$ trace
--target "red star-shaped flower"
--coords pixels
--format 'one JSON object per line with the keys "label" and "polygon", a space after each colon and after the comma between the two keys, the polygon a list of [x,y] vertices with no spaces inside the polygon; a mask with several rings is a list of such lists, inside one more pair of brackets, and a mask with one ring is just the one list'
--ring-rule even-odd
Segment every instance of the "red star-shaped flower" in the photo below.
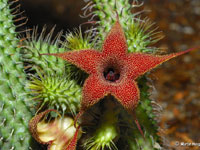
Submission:
{"label": "red star-shaped flower", "polygon": [[119,21],[117,21],[106,38],[103,44],[102,48],[102,52],[92,49],[83,50],[68,52],[53,54],[46,54],[49,55],[53,55],[61,58],[75,65],[89,74],[88,78],[85,82],[83,88],[83,95],[81,107],[81,111],[84,111],[88,108],[96,103],[102,98],[109,94],[113,95],[128,111],[132,111],[136,106],[140,98],[139,90],[135,81],[134,80],[138,77],[160,64],[172,58],[177,56],[188,52],[192,50],[192,49],[187,50],[182,52],[159,56],[142,53],[127,53],[127,49],[128,49],[125,36],[121,27]]}
{"label": "red star-shaped flower", "polygon": [[133,112],[134,109],[137,105],[140,98],[140,92],[137,85],[135,79],[160,64],[172,58],[183,54],[188,52],[192,50],[192,49],[187,50],[182,52],[159,56],[142,53],[128,53],[127,51],[128,49],[125,36],[122,28],[118,19],[107,36],[103,44],[102,49],[102,53],[94,49],[81,50],[54,54],[44,54],[47,55],[53,55],[61,58],[75,65],[89,74],[89,76],[86,80],[83,87],[83,94],[79,116],[89,108],[107,95],[110,94],[116,98],[129,112]]}

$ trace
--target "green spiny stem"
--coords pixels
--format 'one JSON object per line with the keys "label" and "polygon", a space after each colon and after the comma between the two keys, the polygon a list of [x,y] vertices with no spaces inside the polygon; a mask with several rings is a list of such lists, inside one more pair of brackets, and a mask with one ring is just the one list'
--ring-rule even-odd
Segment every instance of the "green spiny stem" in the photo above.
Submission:
{"label": "green spiny stem", "polygon": [[36,77],[32,77],[28,87],[31,91],[32,96],[33,94],[33,99],[40,102],[39,108],[38,111],[40,111],[46,109],[53,109],[57,110],[62,114],[76,114],[76,112],[78,112],[80,106],[81,92],[81,87],[77,85],[75,81],[67,79],[65,76],[53,75],[46,74],[42,75],[41,73],[36,73],[39,74],[39,78]]}
{"label": "green spiny stem", "polygon": [[153,112],[152,101],[149,97],[149,95],[148,91],[149,87],[147,85],[147,79],[144,77],[143,77],[139,80],[140,92],[141,90],[140,97],[140,102],[137,107],[135,111],[137,117],[140,124],[143,128],[143,129],[145,136],[145,141],[143,138],[138,131],[139,130],[131,130],[131,129],[127,132],[131,132],[135,137],[134,140],[132,140],[128,139],[130,146],[134,150],[134,148],[135,146],[142,147],[142,149],[146,150],[151,149],[155,149],[158,147],[160,147],[159,143],[161,143],[160,138],[158,135],[158,127],[157,122],[155,119],[155,113]]}
{"label": "green spiny stem", "polygon": [[[153,47],[150,47],[151,43],[152,45],[163,37],[158,34],[160,33],[155,31],[158,29],[152,27],[154,24],[150,22],[147,18],[143,19],[142,20],[140,16],[143,11],[142,11],[135,13],[131,13],[131,10],[135,8],[139,7],[143,4],[142,3],[140,4],[137,0],[133,0],[132,4],[129,3],[129,0],[90,0],[88,4],[84,9],[84,13],[83,17],[91,17],[88,21],[93,21],[96,16],[100,19],[95,23],[99,26],[96,27],[96,31],[100,36],[100,42],[103,41],[106,35],[110,30],[112,25],[116,20],[118,14],[119,20],[125,32],[126,37],[127,39],[128,47],[128,51],[131,52],[153,52],[157,49]],[[94,11],[90,12],[93,7]],[[94,31],[95,28],[91,30]]]}
{"label": "green spiny stem", "polygon": [[15,16],[11,14],[10,3],[6,0],[0,0],[0,150],[28,150],[31,146],[31,142],[32,138],[28,130],[28,123],[31,118],[33,114],[29,107],[34,104],[26,101],[30,98],[26,93],[27,89],[25,89],[26,77],[23,69],[24,69],[22,61],[20,59],[20,55],[19,40],[15,31],[16,27],[14,26],[13,19]]}
{"label": "green spiny stem", "polygon": [[107,103],[104,103],[103,113],[100,117],[100,121],[99,121],[97,126],[93,135],[84,142],[84,148],[87,150],[102,150],[107,149],[111,150],[115,149],[116,150],[118,149],[115,144],[115,142],[119,137],[119,136],[118,117],[119,113],[118,107],[116,107],[115,103],[112,102],[110,96],[109,96],[105,98],[106,102]]}
{"label": "green spiny stem", "polygon": [[22,44],[23,50],[22,48],[21,53],[23,60],[23,62],[28,65],[26,65],[27,72],[33,71],[37,71],[39,70],[48,73],[56,74],[55,73],[62,75],[65,70],[65,61],[62,60],[55,57],[47,56],[49,57],[43,56],[42,56],[39,54],[46,53],[57,53],[66,51],[66,49],[59,45],[61,45],[59,42],[61,35],[62,37],[62,32],[58,33],[55,39],[52,39],[52,35],[54,31],[54,28],[51,30],[47,36],[44,35],[46,31],[46,30],[45,26],[42,31],[38,36],[37,33],[37,28],[38,27],[34,28],[32,33],[28,32],[27,31],[26,40]]}
{"label": "green spiny stem", "polygon": [[70,32],[66,34],[65,38],[66,40],[61,44],[68,50],[76,50],[89,49],[94,48],[95,44],[95,40],[93,38],[93,42],[92,40],[91,33],[85,34],[83,37],[81,29],[82,28],[74,30],[74,32]]}

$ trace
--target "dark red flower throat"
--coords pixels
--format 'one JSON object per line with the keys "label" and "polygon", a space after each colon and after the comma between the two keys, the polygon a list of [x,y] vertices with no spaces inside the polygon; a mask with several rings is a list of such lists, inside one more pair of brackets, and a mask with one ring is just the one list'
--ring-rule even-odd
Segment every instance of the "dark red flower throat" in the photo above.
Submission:
{"label": "dark red flower throat", "polygon": [[99,70],[102,71],[100,70],[104,71],[102,73],[106,81],[113,82],[117,82],[120,78],[122,73],[123,67],[124,66],[119,64],[120,62],[116,60],[118,59],[112,58],[111,58],[100,67],[103,67]]}
{"label": "dark red flower throat", "polygon": [[109,67],[107,70],[106,68],[104,72],[103,72],[105,79],[111,82],[115,82],[116,81],[120,78],[120,74],[119,71],[118,71],[113,67]]}

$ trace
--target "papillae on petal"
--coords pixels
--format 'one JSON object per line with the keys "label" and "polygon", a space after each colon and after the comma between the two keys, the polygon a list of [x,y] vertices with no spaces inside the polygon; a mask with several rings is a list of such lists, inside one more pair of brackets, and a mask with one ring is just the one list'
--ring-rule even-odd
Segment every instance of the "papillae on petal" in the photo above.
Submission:
{"label": "papillae on petal", "polygon": [[79,68],[90,74],[93,73],[95,73],[97,70],[97,66],[98,62],[102,59],[102,54],[96,50],[92,50],[88,49],[89,50],[70,51],[62,53],[58,53],[44,54],[40,54],[43,55],[52,55],[61,58],[70,63],[75,65]]}
{"label": "papillae on petal", "polygon": [[111,95],[112,95],[121,103],[123,107],[129,111],[133,111],[137,105],[139,98],[140,100],[139,90],[137,85],[135,81],[130,79],[125,79],[120,85],[116,87],[112,87],[111,90]]}
{"label": "papillae on petal", "polygon": [[121,56],[126,54],[128,49],[128,48],[125,36],[122,28],[119,22],[119,20],[116,21],[116,22],[109,33],[104,41],[103,46],[102,52],[106,55],[114,55],[112,54],[116,55]]}
{"label": "papillae on petal", "polygon": [[127,75],[128,75],[130,79],[135,79],[145,73],[156,67],[161,64],[173,58],[178,56],[189,52],[198,48],[192,48],[190,49],[176,53],[174,53],[166,55],[154,55],[142,53],[132,53],[128,55],[126,59],[127,65],[127,67],[129,71]]}
{"label": "papillae on petal", "polygon": [[89,76],[87,80],[85,81],[83,89],[83,95],[81,107],[82,107],[81,110],[85,110],[96,103],[102,98],[104,98],[104,95],[105,97],[108,91],[108,86],[104,84],[104,83],[101,79],[100,81],[98,75],[94,74],[96,75],[93,75]]}

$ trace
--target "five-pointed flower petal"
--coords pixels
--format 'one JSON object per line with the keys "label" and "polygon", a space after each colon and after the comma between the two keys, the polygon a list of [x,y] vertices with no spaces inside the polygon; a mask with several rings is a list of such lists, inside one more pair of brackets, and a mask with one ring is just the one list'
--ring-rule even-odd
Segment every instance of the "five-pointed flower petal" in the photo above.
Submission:
{"label": "five-pointed flower petal", "polygon": [[98,52],[97,50],[83,50],[66,52],[62,53],[52,54],[42,54],[45,55],[53,55],[61,58],[75,65],[89,74],[89,76],[86,80],[83,87],[83,95],[80,113],[82,113],[88,109],[88,108],[96,103],[101,99],[107,95],[110,94],[116,98],[129,112],[133,111],[137,104],[140,98],[139,90],[135,81],[134,80],[148,71],[152,69],[166,61],[172,58],[184,54],[194,49],[190,49],[182,52],[165,55],[160,56],[142,53],[127,53],[128,48],[123,30],[118,19],[105,39],[102,48],[102,52]]}

